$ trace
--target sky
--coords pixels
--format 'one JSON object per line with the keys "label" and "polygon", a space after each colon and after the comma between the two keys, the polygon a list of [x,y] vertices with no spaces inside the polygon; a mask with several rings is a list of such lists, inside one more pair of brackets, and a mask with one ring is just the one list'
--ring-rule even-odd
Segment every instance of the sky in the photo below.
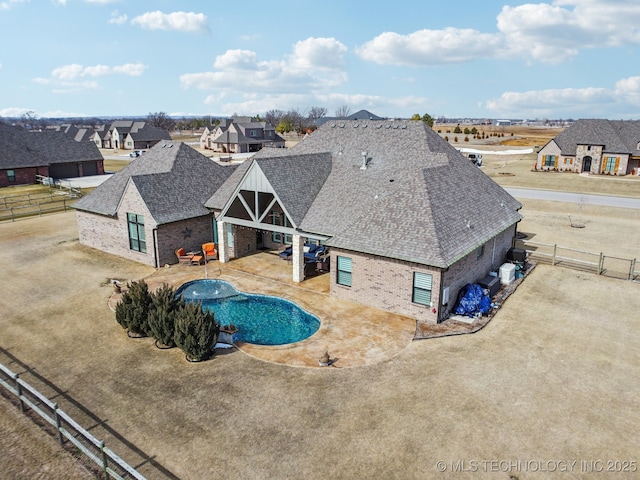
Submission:
{"label": "sky", "polygon": [[406,118],[415,114],[459,118],[527,119],[531,120],[581,118],[640,119],[640,0],[549,0],[536,3],[499,0],[393,0],[252,1],[235,2],[178,0],[0,0],[0,117],[19,117],[27,113],[40,117],[144,116],[155,111],[177,116],[261,115],[270,110],[307,112],[312,107],[325,108],[329,117],[345,106],[353,113],[363,108],[381,117]]}

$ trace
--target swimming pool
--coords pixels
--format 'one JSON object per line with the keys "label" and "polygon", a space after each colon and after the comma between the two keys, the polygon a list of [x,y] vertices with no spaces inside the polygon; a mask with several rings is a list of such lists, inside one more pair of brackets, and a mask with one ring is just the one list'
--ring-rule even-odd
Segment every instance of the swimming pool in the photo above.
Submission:
{"label": "swimming pool", "polygon": [[193,302],[201,301],[204,308],[214,312],[216,321],[222,326],[234,325],[239,329],[237,340],[258,345],[280,345],[298,342],[307,338],[314,334],[320,328],[320,320],[294,303],[278,297],[240,292],[229,283],[221,280],[210,280],[205,279],[191,281],[180,286],[176,291],[176,295],[182,295],[185,300]]}

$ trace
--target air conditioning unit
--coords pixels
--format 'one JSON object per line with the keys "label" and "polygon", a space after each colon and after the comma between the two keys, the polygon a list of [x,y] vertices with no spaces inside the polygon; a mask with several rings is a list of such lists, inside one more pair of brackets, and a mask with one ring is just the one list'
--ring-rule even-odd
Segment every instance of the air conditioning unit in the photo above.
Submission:
{"label": "air conditioning unit", "polygon": [[501,265],[499,269],[499,273],[500,283],[504,285],[510,284],[515,280],[515,276],[516,266],[510,263],[506,263]]}

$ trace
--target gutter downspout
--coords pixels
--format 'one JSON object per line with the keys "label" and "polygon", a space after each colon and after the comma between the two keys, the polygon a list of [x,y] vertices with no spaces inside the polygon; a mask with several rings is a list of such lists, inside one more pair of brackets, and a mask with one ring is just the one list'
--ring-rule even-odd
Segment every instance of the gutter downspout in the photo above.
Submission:
{"label": "gutter downspout", "polygon": [[153,241],[154,261],[154,266],[155,268],[159,268],[159,255],[157,241],[157,234],[158,230],[156,226],[153,230]]}

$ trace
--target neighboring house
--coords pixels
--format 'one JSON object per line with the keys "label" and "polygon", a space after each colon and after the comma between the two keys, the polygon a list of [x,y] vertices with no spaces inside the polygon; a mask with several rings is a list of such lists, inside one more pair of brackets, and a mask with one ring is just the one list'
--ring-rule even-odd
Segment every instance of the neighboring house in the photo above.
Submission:
{"label": "neighboring house", "polygon": [[535,168],[539,170],[547,170],[610,175],[625,175],[629,174],[640,175],[640,121],[581,119],[566,129],[540,149]]}
{"label": "neighboring house", "polygon": [[212,213],[203,204],[235,170],[235,166],[221,166],[182,142],[163,141],[159,143],[111,177],[89,194],[75,203],[80,242],[85,245],[138,262],[156,267],[177,262],[175,251],[179,248],[196,251],[201,249],[201,244],[216,240]]}
{"label": "neighboring house", "polygon": [[346,120],[384,120],[384,118],[376,115],[367,110],[362,109],[355,113],[343,118],[337,117],[322,117],[315,120],[316,127],[319,127],[325,123],[329,121]]}
{"label": "neighboring house", "polygon": [[118,120],[113,122],[108,129],[96,129],[94,136],[91,138],[97,143],[101,142],[100,148],[109,149],[121,149],[125,150],[148,149],[162,141],[171,141],[171,136],[167,130],[155,127],[143,121]]}
{"label": "neighboring house", "polygon": [[241,117],[239,118],[229,119],[223,120],[217,127],[205,128],[200,139],[200,144],[201,148],[224,153],[245,153],[256,152],[265,147],[285,148],[285,140],[276,133],[275,128],[266,122],[257,122],[248,117]]}
{"label": "neighboring house", "polygon": [[38,182],[38,176],[49,177],[56,179],[104,174],[103,157],[94,143],[88,140],[76,141],[73,136],[57,131],[30,132],[0,123],[0,187],[24,184],[33,184]]}
{"label": "neighboring house", "polygon": [[500,268],[515,237],[521,204],[422,122],[408,121],[338,121],[326,123],[288,151],[265,149],[240,166],[205,204],[215,212],[219,239],[218,252],[221,263],[265,248],[274,249],[292,245],[292,280],[299,282],[305,279],[304,244],[321,243],[330,250],[330,295],[414,318],[420,323],[434,323],[446,319],[456,303],[458,293],[468,283],[475,282]]}

